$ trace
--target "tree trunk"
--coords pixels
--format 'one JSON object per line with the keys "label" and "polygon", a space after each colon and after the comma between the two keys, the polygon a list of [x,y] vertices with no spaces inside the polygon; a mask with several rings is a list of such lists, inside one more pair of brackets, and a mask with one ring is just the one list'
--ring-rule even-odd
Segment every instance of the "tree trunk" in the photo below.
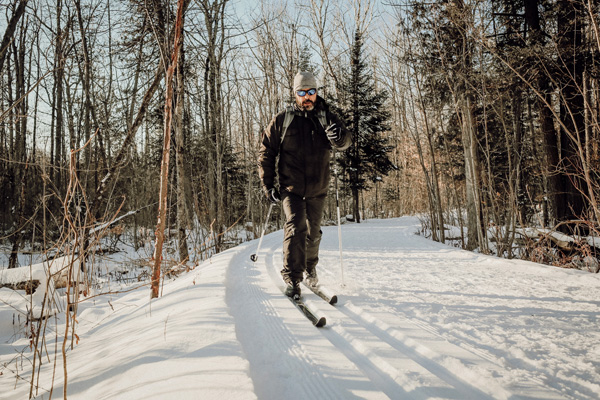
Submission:
{"label": "tree trunk", "polygon": [[470,91],[470,84],[468,80],[473,76],[473,64],[472,44],[466,35],[472,23],[470,19],[470,12],[465,5],[463,0],[455,0],[453,3],[456,8],[457,16],[461,18],[457,23],[461,32],[465,32],[457,43],[462,52],[456,55],[461,59],[460,70],[461,79],[456,83],[457,87],[455,91],[458,98],[458,111],[461,115],[462,121],[462,141],[465,164],[466,190],[467,205],[466,209],[467,213],[468,236],[466,249],[472,250],[478,247],[484,253],[488,253],[487,238],[482,209],[480,168],[479,149],[475,117],[473,112],[474,106],[474,97]]}
{"label": "tree trunk", "polygon": [[52,161],[53,166],[50,178],[56,187],[60,190],[62,185],[62,179],[61,166],[63,159],[63,86],[65,59],[65,55],[63,51],[65,38],[67,34],[68,29],[62,30],[61,25],[62,0],[57,0],[56,6],[57,14],[57,27],[56,34],[55,57],[54,63],[55,67],[54,78],[53,108],[54,122],[54,139],[53,143],[54,147],[54,155]]}
{"label": "tree trunk", "polygon": [[13,244],[9,261],[8,269],[19,267],[18,266],[18,254],[21,243],[23,238],[23,232],[25,221],[24,210],[25,212],[25,200],[26,176],[28,165],[27,163],[23,172],[22,171],[21,178],[20,193],[18,207],[18,215],[15,221],[15,227],[13,235]]}
{"label": "tree trunk", "polygon": [[173,88],[173,77],[175,69],[177,65],[181,42],[184,6],[184,0],[178,0],[178,6],[177,17],[175,27],[175,34],[174,45],[171,57],[171,62],[166,72],[165,83],[166,88],[164,114],[164,130],[163,149],[161,167],[161,174],[159,194],[159,205],[157,226],[155,234],[156,236],[156,241],[154,253],[154,263],[151,284],[151,298],[157,298],[159,294],[159,286],[161,273],[162,251],[164,240],[164,234],[166,223],[168,179],[171,137],[172,104]]}
{"label": "tree trunk", "polygon": [[583,83],[584,60],[581,54],[582,34],[582,18],[584,12],[580,3],[566,0],[558,1],[559,8],[558,27],[559,33],[558,48],[564,65],[563,80],[560,90],[560,116],[561,122],[560,141],[562,173],[560,175],[562,191],[562,206],[557,209],[559,222],[574,218],[584,218],[585,207],[584,196],[589,196],[585,182],[582,178],[587,167],[582,151],[585,146],[584,112]]}
{"label": "tree trunk", "polygon": [[26,8],[27,0],[17,0],[18,4],[19,3],[9,21],[2,40],[0,44],[0,72],[2,71],[6,56],[8,53],[9,45],[12,39],[13,40],[17,25],[20,19],[24,13]]}
{"label": "tree trunk", "polygon": [[[95,110],[91,100],[91,86],[92,82],[90,53],[88,45],[81,7],[81,0],[74,0],[74,4],[76,9],[78,25],[80,31],[83,61],[83,69],[80,65],[81,75],[81,81],[84,93],[84,107],[83,112],[84,124],[83,122],[84,143],[86,143],[90,140],[92,128],[91,122],[92,118],[94,123],[98,127],[98,122]],[[87,169],[89,168],[91,161],[91,152],[92,146],[87,145],[84,150],[84,157],[83,162]],[[91,189],[91,187],[86,189]]]}
{"label": "tree trunk", "polygon": [[175,126],[174,124],[175,138],[176,168],[177,178],[177,218],[179,259],[181,263],[186,263],[189,259],[187,236],[186,230],[190,228],[190,217],[188,197],[188,190],[189,184],[188,175],[185,167],[186,155],[186,139],[184,130],[183,117],[185,104],[184,101],[184,54],[183,43],[180,43],[181,53],[180,60],[177,70],[177,75],[175,115]]}
{"label": "tree trunk", "polygon": [[467,250],[473,250],[479,247],[484,247],[481,232],[481,216],[480,173],[480,165],[478,153],[478,144],[475,136],[473,119],[470,99],[464,98],[461,106],[462,118],[462,140],[465,164],[466,190],[466,194],[467,202],[466,206],[467,216]]}
{"label": "tree trunk", "polygon": [[[539,71],[537,80],[535,84],[540,95],[545,98],[536,98],[539,117],[539,122],[545,157],[543,163],[546,169],[545,179],[546,195],[544,225],[555,225],[559,218],[559,210],[564,210],[564,206],[560,179],[558,174],[559,162],[559,151],[558,136],[554,127],[552,107],[552,94],[550,86],[550,77],[543,71]],[[525,18],[530,30],[529,39],[532,47],[544,45],[544,33],[541,28],[540,24],[539,5],[540,0],[525,0]]]}
{"label": "tree trunk", "polygon": [[204,16],[207,35],[207,55],[204,78],[205,92],[205,114],[206,130],[212,149],[209,150],[208,169],[208,205],[209,224],[213,227],[213,245],[216,252],[221,250],[222,231],[224,233],[224,179],[223,156],[225,151],[223,129],[224,114],[221,90],[221,68],[224,52],[224,45],[226,40],[224,22],[226,5],[228,0],[205,0],[200,3]]}
{"label": "tree trunk", "polygon": [[16,118],[9,123],[14,124],[15,138],[13,152],[14,150],[14,161],[18,163],[25,163],[25,168],[18,167],[14,169],[14,177],[15,181],[20,183],[17,211],[14,221],[13,246],[9,260],[9,268],[17,268],[18,258],[18,254],[23,238],[25,225],[26,182],[28,165],[26,162],[26,147],[28,104],[26,96],[25,79],[25,29],[22,29],[18,47],[13,40],[14,65],[16,76],[16,88],[15,99],[19,102],[16,108],[17,112]]}

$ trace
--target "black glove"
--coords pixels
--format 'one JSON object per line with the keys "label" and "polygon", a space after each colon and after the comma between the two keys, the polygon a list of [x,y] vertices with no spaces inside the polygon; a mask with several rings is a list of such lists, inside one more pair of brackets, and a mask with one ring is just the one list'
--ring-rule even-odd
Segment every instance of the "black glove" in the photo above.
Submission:
{"label": "black glove", "polygon": [[281,199],[280,194],[278,190],[274,188],[270,188],[272,189],[268,189],[266,193],[267,198],[271,203],[275,204],[281,201]]}
{"label": "black glove", "polygon": [[327,127],[325,131],[327,137],[330,141],[335,142],[339,141],[342,137],[342,133],[341,128],[334,123]]}

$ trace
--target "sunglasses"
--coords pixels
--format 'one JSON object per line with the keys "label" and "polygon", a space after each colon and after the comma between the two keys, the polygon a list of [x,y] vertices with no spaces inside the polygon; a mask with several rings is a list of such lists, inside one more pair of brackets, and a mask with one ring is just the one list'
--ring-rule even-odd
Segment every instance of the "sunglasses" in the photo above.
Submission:
{"label": "sunglasses", "polygon": [[295,93],[300,97],[303,97],[307,95],[307,94],[312,96],[313,95],[316,93],[316,89],[312,88],[314,89],[304,90],[299,90]]}

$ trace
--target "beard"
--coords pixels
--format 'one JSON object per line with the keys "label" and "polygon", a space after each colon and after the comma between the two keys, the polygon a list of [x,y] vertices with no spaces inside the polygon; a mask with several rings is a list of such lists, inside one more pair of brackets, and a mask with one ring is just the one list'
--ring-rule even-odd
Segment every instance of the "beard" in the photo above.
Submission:
{"label": "beard", "polygon": [[300,99],[296,97],[296,102],[298,106],[298,108],[302,111],[311,111],[315,108],[315,103],[308,99],[304,98]]}

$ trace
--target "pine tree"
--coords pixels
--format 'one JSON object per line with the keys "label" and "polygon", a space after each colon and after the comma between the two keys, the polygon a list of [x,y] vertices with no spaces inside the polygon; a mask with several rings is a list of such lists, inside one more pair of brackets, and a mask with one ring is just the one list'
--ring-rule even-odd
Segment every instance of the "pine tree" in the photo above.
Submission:
{"label": "pine tree", "polygon": [[346,126],[352,135],[352,146],[344,152],[338,161],[344,172],[341,180],[351,189],[353,201],[353,212],[356,222],[360,222],[359,207],[360,192],[369,189],[373,183],[381,180],[381,175],[386,175],[393,169],[398,169],[391,161],[388,155],[393,148],[382,134],[390,129],[389,121],[391,114],[386,108],[385,104],[388,98],[387,91],[377,89],[373,76],[366,63],[363,48],[362,32],[356,30],[351,52],[350,69],[345,75],[341,85],[339,102],[341,107],[340,113],[345,119]]}

